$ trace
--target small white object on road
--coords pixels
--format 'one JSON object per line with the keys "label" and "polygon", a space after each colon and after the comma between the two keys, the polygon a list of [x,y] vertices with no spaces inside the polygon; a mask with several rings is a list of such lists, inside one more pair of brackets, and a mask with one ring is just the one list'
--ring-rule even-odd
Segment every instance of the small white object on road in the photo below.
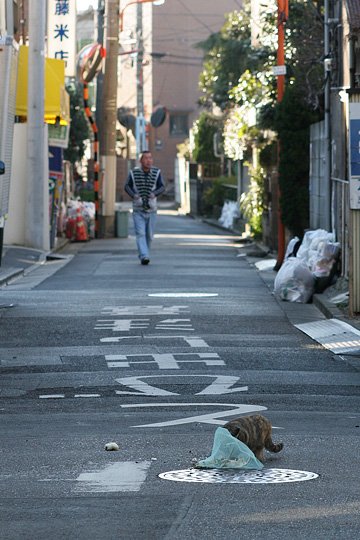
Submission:
{"label": "small white object on road", "polygon": [[115,442],[111,442],[106,444],[105,445],[105,450],[108,451],[118,451],[119,449],[119,447],[117,443]]}

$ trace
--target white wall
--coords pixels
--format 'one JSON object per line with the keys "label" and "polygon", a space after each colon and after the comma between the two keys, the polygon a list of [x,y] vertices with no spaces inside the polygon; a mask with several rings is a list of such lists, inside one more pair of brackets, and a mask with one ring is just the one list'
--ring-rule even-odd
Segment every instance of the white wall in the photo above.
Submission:
{"label": "white wall", "polygon": [[27,124],[15,124],[14,129],[12,164],[10,187],[10,193],[8,217],[5,222],[4,235],[4,244],[9,244],[24,245],[25,241],[25,207],[26,193],[27,145]]}
{"label": "white wall", "polygon": [[[27,123],[15,124],[14,129],[14,133],[11,176],[10,186],[9,209],[7,218],[5,222],[4,235],[4,245],[12,245],[10,244],[32,247],[27,244],[25,238],[27,189],[28,191],[29,187],[27,162]],[[49,224],[49,205],[44,210],[45,217],[42,224],[37,223],[37,227],[43,227],[43,234],[45,238],[46,230],[50,239]],[[44,153],[46,157],[44,165],[45,172],[44,177],[49,178],[48,163],[48,150]],[[48,134],[47,125],[45,125],[44,135],[45,139],[44,143],[46,150],[48,147]],[[48,183],[43,187],[44,191],[42,197],[46,200],[46,194],[48,194]]]}

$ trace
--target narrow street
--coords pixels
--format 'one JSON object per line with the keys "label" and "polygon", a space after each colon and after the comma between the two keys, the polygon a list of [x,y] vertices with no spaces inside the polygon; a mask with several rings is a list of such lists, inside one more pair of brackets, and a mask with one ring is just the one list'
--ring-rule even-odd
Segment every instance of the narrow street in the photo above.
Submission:
{"label": "narrow street", "polygon": [[[0,308],[1,510],[1,539],[168,539],[356,539],[360,526],[359,476],[360,394],[360,357],[332,354],[293,325],[326,319],[314,305],[279,303],[255,264],[250,248],[234,236],[203,223],[167,211],[159,215],[150,266],[139,265],[132,228],[129,238],[102,240],[67,245],[59,258],[42,265],[0,289],[0,304],[14,304],[14,308]],[[194,461],[210,456],[215,429],[236,416],[255,412],[263,414],[272,421],[274,442],[283,441],[285,447],[279,454],[267,454],[264,471],[272,469],[264,484],[253,476],[247,483],[230,471],[207,472],[207,477],[192,469]],[[120,451],[107,452],[104,448],[108,442],[117,442]]]}

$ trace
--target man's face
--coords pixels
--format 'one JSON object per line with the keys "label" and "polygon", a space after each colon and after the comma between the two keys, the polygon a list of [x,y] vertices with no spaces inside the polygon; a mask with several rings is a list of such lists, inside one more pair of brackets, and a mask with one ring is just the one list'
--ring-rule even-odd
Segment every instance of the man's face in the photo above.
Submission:
{"label": "man's face", "polygon": [[145,171],[150,169],[151,168],[153,163],[153,159],[151,153],[146,153],[142,156],[141,161],[141,163],[142,167]]}

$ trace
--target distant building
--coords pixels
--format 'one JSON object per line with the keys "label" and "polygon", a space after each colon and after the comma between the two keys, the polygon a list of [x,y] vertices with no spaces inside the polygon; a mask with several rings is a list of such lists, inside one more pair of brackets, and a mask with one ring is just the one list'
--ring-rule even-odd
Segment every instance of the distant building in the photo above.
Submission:
{"label": "distant building", "polygon": [[[142,86],[145,118],[150,121],[152,113],[161,108],[166,109],[166,119],[160,127],[150,127],[148,134],[149,146],[153,153],[155,162],[162,170],[171,194],[174,175],[174,165],[177,152],[177,145],[186,139],[193,122],[199,114],[198,100],[200,96],[198,85],[199,76],[203,66],[203,53],[196,45],[220,29],[224,23],[226,14],[241,8],[241,0],[224,0],[220,3],[213,0],[167,0],[162,6],[153,6],[151,2],[143,2],[142,7],[142,35],[144,52],[141,77],[137,81],[138,28],[137,5],[124,0],[120,4],[123,17],[123,30],[119,36],[118,91],[117,105],[118,109],[118,137],[117,152],[119,157],[118,166],[117,199],[121,200],[124,196],[123,187],[128,168],[133,165],[136,153],[134,124],[137,113],[137,93]],[[96,12],[91,8],[86,11],[78,14],[77,33],[78,49],[95,39],[97,21]]]}
{"label": "distant building", "polygon": [[[174,176],[174,164],[177,152],[177,145],[186,139],[193,122],[198,116],[200,111],[198,104],[200,93],[198,85],[199,76],[203,66],[203,53],[196,45],[220,29],[224,23],[226,14],[241,8],[241,1],[225,0],[218,2],[211,0],[167,0],[162,6],[154,6],[150,3],[143,3],[143,25],[144,57],[143,68],[144,106],[146,118],[150,120],[151,115],[157,108],[164,107],[167,112],[164,123],[159,127],[151,127],[149,137],[150,146],[156,165],[162,169],[170,191]],[[124,10],[124,30],[120,35],[119,80],[118,107],[122,107],[130,114],[136,115],[136,52],[137,48],[136,17],[136,5]]]}

